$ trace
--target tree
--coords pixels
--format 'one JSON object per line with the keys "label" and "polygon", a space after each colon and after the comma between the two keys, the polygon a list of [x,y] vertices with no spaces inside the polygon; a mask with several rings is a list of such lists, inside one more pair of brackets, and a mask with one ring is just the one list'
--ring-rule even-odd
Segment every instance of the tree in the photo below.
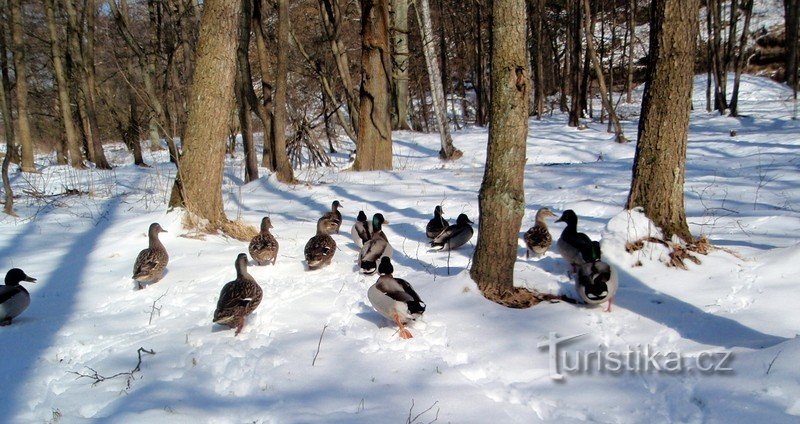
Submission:
{"label": "tree", "polygon": [[515,304],[510,298],[514,294],[513,271],[517,253],[517,237],[524,211],[523,175],[526,158],[530,82],[526,53],[526,25],[525,0],[493,0],[492,46],[492,86],[489,137],[486,166],[479,196],[480,216],[478,238],[470,275],[487,298],[496,301]]}
{"label": "tree", "polygon": [[785,24],[786,43],[785,72],[786,82],[796,91],[798,88],[798,45],[800,42],[799,34],[800,24],[800,0],[784,0]]}
{"label": "tree", "polygon": [[[14,215],[13,210],[13,194],[8,173],[14,147],[13,143],[14,139],[12,130],[13,124],[11,117],[7,114],[8,106],[8,100],[6,96],[5,83],[4,79],[0,77],[0,102],[2,119],[4,128],[4,134],[6,141],[6,153],[3,159],[1,173],[5,196],[4,212],[9,215]],[[4,29],[0,25],[0,30]]]}
{"label": "tree", "polygon": [[179,161],[178,172],[170,201],[171,207],[183,207],[189,213],[208,221],[207,231],[226,228],[229,223],[225,215],[222,200],[222,183],[227,127],[234,105],[234,85],[236,69],[236,50],[238,38],[239,18],[242,8],[241,1],[217,0],[205,0],[201,21],[196,66],[192,84],[192,95],[189,101],[189,113],[182,155]]}
{"label": "tree", "polygon": [[276,69],[274,105],[275,103],[273,126],[274,150],[273,150],[276,175],[278,180],[285,183],[295,183],[292,167],[287,154],[285,129],[287,117],[287,103],[286,99],[287,87],[287,82],[290,18],[288,0],[278,0],[277,62]]}
{"label": "tree", "polygon": [[[237,108],[240,130],[242,137],[243,147],[245,158],[245,174],[244,181],[247,183],[259,179],[258,163],[253,136],[250,98],[252,91],[252,80],[248,56],[249,51],[252,20],[252,0],[242,0],[242,12],[240,18],[239,38],[237,48],[237,67],[236,90]],[[260,110],[256,104],[256,113]]]}
{"label": "tree", "polygon": [[742,7],[743,11],[745,14],[743,28],[740,38],[737,51],[734,60],[734,67],[735,73],[732,96],[731,95],[730,114],[732,116],[738,116],[739,112],[738,107],[738,100],[741,74],[746,63],[745,55],[749,31],[749,26],[751,19],[753,7],[753,0],[743,0]]}
{"label": "tree", "polygon": [[393,117],[393,129],[404,130],[410,129],[408,118],[409,88],[409,52],[408,39],[409,35],[408,20],[408,11],[409,5],[408,0],[391,0],[392,32],[392,63],[393,91],[392,113]]}
{"label": "tree", "polygon": [[23,39],[23,21],[20,0],[9,0],[12,30],[12,46],[15,75],[17,108],[18,114],[17,119],[19,142],[21,146],[21,172],[35,172],[33,145],[29,116],[28,99],[27,62],[25,58],[26,48]]}
{"label": "tree", "polygon": [[700,0],[653,0],[651,6],[650,61],[645,85],[631,187],[626,207],[630,209],[641,206],[648,217],[662,229],[666,238],[676,235],[688,243],[692,239],[685,216],[684,192],[685,164],[693,78],[693,67],[686,65],[693,63],[698,29],[697,14]]}
{"label": "tree", "polygon": [[391,64],[389,55],[388,32],[388,0],[360,0],[361,8],[361,38],[362,42],[361,67],[360,107],[359,111],[357,152],[353,168],[358,171],[381,170],[392,170],[392,149],[390,107],[390,76]]}

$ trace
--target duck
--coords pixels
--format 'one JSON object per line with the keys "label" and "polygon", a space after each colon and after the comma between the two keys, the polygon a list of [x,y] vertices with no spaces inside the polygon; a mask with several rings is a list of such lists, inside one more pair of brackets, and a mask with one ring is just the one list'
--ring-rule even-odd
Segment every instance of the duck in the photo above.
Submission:
{"label": "duck", "polygon": [[536,214],[534,226],[530,227],[523,237],[526,245],[526,259],[530,258],[532,251],[535,257],[541,256],[548,250],[552,243],[552,237],[544,218],[557,216],[548,208],[544,207],[539,209]]}
{"label": "duck", "polygon": [[269,263],[275,264],[277,257],[279,247],[276,238],[270,233],[269,229],[273,227],[269,217],[265,217],[262,219],[260,232],[257,236],[253,237],[249,245],[249,252],[254,261],[259,265],[265,265]]}
{"label": "duck", "polygon": [[6,326],[11,324],[13,319],[18,316],[27,309],[30,304],[30,293],[19,283],[24,281],[26,282],[35,283],[38,279],[29,276],[22,270],[18,268],[12,268],[7,273],[5,277],[4,285],[0,287],[0,326]]}
{"label": "duck", "polygon": [[247,268],[248,262],[246,253],[240,253],[235,260],[236,279],[225,284],[221,290],[216,309],[213,316],[213,323],[221,325],[225,325],[236,329],[235,335],[239,334],[243,328],[245,321],[245,317],[257,309],[261,302],[263,297],[263,292],[261,288],[254,278],[248,273]]}
{"label": "duck", "polygon": [[382,225],[388,223],[382,214],[376,213],[373,217],[372,222],[373,232],[370,239],[362,247],[359,254],[358,262],[361,273],[368,275],[374,274],[377,269],[380,258],[385,257],[391,257],[393,253],[393,249],[389,243],[387,238],[382,229]]}
{"label": "duck", "polygon": [[473,222],[469,219],[467,215],[462,213],[457,218],[455,225],[449,226],[430,242],[433,250],[440,250],[442,251],[455,249],[467,243],[473,235],[474,230],[471,225]]}
{"label": "duck", "polygon": [[328,219],[327,220],[335,221],[336,224],[334,228],[332,228],[334,232],[338,234],[342,220],[342,216],[338,209],[342,204],[337,200],[333,201],[331,206],[331,210],[323,215],[320,220]]}
{"label": "duck", "polygon": [[573,210],[569,209],[563,212],[561,217],[555,222],[565,222],[567,225],[561,234],[557,242],[557,248],[562,257],[568,261],[574,270],[585,263],[594,261],[600,259],[599,243],[594,244],[590,238],[585,234],[577,231],[577,224],[578,220],[577,216]]}
{"label": "duck", "polygon": [[426,226],[426,236],[430,239],[434,239],[446,229],[449,227],[449,223],[443,216],[443,210],[441,205],[437,205],[434,210],[434,217],[430,220]]}
{"label": "duck", "polygon": [[335,253],[336,249],[336,243],[330,235],[339,222],[332,219],[328,219],[322,218],[317,223],[317,230],[316,235],[311,238],[306,244],[304,250],[305,259],[310,270],[314,270],[330,264]]}
{"label": "duck", "polygon": [[371,237],[372,231],[372,225],[367,220],[367,216],[362,209],[358,214],[356,222],[353,226],[351,230],[351,236],[353,240],[357,247],[361,248]]}
{"label": "duck", "polygon": [[138,255],[133,268],[133,274],[132,278],[137,282],[138,289],[143,289],[146,285],[158,282],[162,277],[169,260],[169,256],[166,249],[159,239],[159,233],[166,232],[158,223],[152,223],[149,227],[148,231],[149,247],[141,251]]}
{"label": "duck", "polygon": [[406,280],[393,277],[393,266],[389,257],[383,257],[378,268],[380,276],[376,282],[368,289],[367,296],[374,309],[380,314],[398,325],[400,338],[405,339],[414,338],[405,325],[421,317],[426,309],[426,305]]}
{"label": "duck", "polygon": [[[584,303],[590,305],[598,305],[607,301],[608,305],[605,311],[611,312],[612,303],[618,288],[618,278],[616,270],[609,264],[603,261],[598,256],[598,259],[586,262],[578,267],[575,283],[576,291]],[[594,240],[596,251],[599,252],[599,243]]]}

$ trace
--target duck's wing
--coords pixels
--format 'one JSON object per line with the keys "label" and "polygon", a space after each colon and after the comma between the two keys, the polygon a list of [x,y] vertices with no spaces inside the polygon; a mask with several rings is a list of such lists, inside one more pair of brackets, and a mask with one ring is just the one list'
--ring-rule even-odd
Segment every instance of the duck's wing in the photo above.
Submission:
{"label": "duck's wing", "polygon": [[262,300],[263,296],[263,292],[260,286],[256,282],[242,279],[238,279],[227,283],[222,289],[214,315],[214,322],[223,322],[237,315],[245,315],[251,312],[257,308]]}
{"label": "duck's wing", "polygon": [[133,278],[136,278],[150,275],[154,272],[162,271],[166,267],[166,263],[168,259],[166,252],[161,250],[148,248],[141,251],[138,256],[134,264],[133,273]]}
{"label": "duck's wing", "polygon": [[13,297],[21,291],[19,287],[22,286],[8,286],[4,285],[0,287],[0,304],[4,303]]}
{"label": "duck's wing", "polygon": [[526,244],[529,248],[531,247],[544,246],[549,246],[552,242],[552,236],[547,228],[539,225],[535,225],[526,232],[524,237]]}
{"label": "duck's wing", "polygon": [[426,226],[426,236],[431,239],[435,239],[439,235],[447,228],[449,227],[449,223],[443,218],[435,217],[430,220]]}

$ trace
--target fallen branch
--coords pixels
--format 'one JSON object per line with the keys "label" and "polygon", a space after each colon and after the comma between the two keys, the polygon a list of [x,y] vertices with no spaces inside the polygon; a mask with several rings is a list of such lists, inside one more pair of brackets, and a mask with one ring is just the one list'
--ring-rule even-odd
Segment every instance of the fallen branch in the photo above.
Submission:
{"label": "fallen branch", "polygon": [[93,373],[88,374],[72,371],[68,372],[77,375],[76,379],[87,378],[94,380],[91,386],[94,386],[104,381],[124,376],[126,377],[126,390],[131,388],[131,384],[135,377],[135,373],[141,371],[142,357],[142,353],[146,353],[154,356],[156,352],[152,350],[148,350],[142,347],[137,350],[138,361],[135,367],[130,371],[117,373],[110,376],[101,375],[98,371],[91,367],[85,367]]}
{"label": "fallen branch", "polygon": [[312,363],[312,367],[316,365],[315,364],[317,358],[320,351],[321,344],[325,331],[327,327],[326,323],[323,327],[322,331],[319,338],[317,349],[313,358]]}

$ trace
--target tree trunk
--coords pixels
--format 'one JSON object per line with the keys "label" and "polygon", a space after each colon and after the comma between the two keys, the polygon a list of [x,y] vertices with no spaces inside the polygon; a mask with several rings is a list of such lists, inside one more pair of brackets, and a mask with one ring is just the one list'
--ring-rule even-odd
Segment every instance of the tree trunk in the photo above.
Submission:
{"label": "tree trunk", "polygon": [[276,167],[272,160],[274,156],[273,152],[274,148],[273,128],[273,88],[268,79],[271,75],[266,44],[266,35],[263,28],[262,0],[254,0],[253,7],[252,27],[256,42],[256,49],[259,67],[261,74],[262,98],[262,107],[264,115],[262,120],[263,126],[263,149],[261,166],[265,167],[274,172]]}
{"label": "tree trunk", "polygon": [[538,120],[542,119],[545,108],[545,95],[544,59],[543,24],[545,8],[545,0],[529,0],[528,5],[529,9],[528,13],[531,29],[533,42],[531,45],[532,51],[530,56],[533,60],[534,84],[534,106],[536,115]]}
{"label": "tree trunk", "polygon": [[483,127],[487,124],[486,97],[487,88],[484,83],[484,76],[486,71],[484,59],[484,54],[482,30],[483,17],[482,10],[483,6],[477,1],[472,3],[475,13],[473,40],[475,47],[475,66],[473,82],[476,93],[476,111],[475,126]]}
{"label": "tree trunk", "polygon": [[634,162],[631,188],[626,208],[631,209],[641,206],[648,217],[663,230],[666,240],[675,235],[689,243],[692,239],[686,219],[684,204],[684,190],[685,164],[692,91],[693,69],[686,63],[693,63],[698,26],[697,15],[700,0],[652,0],[651,12],[650,57],[654,59],[649,63],[638,133],[638,140]]}
{"label": "tree trunk", "polygon": [[[8,173],[10,164],[14,150],[13,121],[10,115],[7,111],[10,110],[9,103],[9,99],[7,95],[5,78],[0,78],[0,113],[2,113],[5,141],[6,139],[6,153],[2,162],[2,179],[5,195],[4,212],[9,215],[14,215],[13,208],[13,192],[11,187]],[[5,31],[0,21],[0,37],[4,37],[2,31]],[[3,55],[6,50],[3,48]]]}
{"label": "tree trunk", "polygon": [[571,100],[568,121],[568,125],[572,127],[578,127],[580,123],[581,107],[582,102],[581,89],[581,58],[581,13],[580,0],[567,0],[567,15],[569,19],[569,24],[567,30],[570,35],[568,43],[569,72],[570,90]]}
{"label": "tree trunk", "polygon": [[240,1],[216,0],[205,0],[196,55],[196,64],[189,103],[189,115],[179,170],[170,201],[170,207],[184,207],[187,212],[209,221],[207,230],[224,228],[227,222],[222,201],[222,183],[225,147],[229,118],[234,105],[233,93],[236,69],[236,48],[238,39],[239,19],[242,5]]}
{"label": "tree trunk", "polygon": [[393,129],[404,130],[411,129],[408,120],[409,88],[409,80],[408,71],[410,66],[408,39],[409,32],[408,21],[408,0],[391,0],[392,16],[392,54],[393,98]]}
{"label": "tree trunk", "polygon": [[417,19],[418,25],[421,31],[423,50],[427,66],[428,75],[431,88],[431,95],[441,141],[441,147],[439,153],[440,158],[446,160],[457,159],[461,157],[464,153],[454,147],[448,123],[446,112],[445,94],[438,61],[436,54],[432,32],[432,24],[430,14],[430,9],[428,0],[418,0],[415,6],[415,11]]}
{"label": "tree trunk", "polygon": [[87,88],[86,97],[87,114],[92,131],[92,142],[91,146],[94,150],[96,166],[101,169],[112,169],[105,155],[100,134],[100,129],[97,110],[97,91],[95,65],[95,33],[97,9],[96,0],[85,0],[86,30],[84,37],[86,40],[85,49],[83,49],[83,63],[85,68],[86,84]]}
{"label": "tree trunk", "polygon": [[359,98],[356,94],[356,88],[350,73],[349,59],[346,48],[341,39],[342,14],[340,0],[319,0],[323,27],[326,33],[342,83],[348,108],[348,112],[350,116],[351,126],[358,134],[360,122],[359,115],[360,111]]}
{"label": "tree trunk", "polygon": [[[8,52],[6,40],[6,19],[0,19],[0,71],[2,82],[3,96],[5,100],[3,103],[1,112],[4,118],[5,136],[9,146],[7,153],[10,157],[11,162],[19,163],[19,155],[14,128],[15,121],[12,114],[11,105],[12,93],[9,72]],[[0,11],[5,11],[7,5],[6,0],[0,0]]]}
{"label": "tree trunk", "polygon": [[636,21],[635,19],[637,6],[637,0],[628,0],[626,4],[628,9],[627,18],[627,26],[626,30],[627,38],[627,50],[626,85],[626,102],[629,104],[633,102],[632,96],[633,80],[633,60],[635,35]]}
{"label": "tree trunk", "polygon": [[526,159],[526,142],[528,127],[529,89],[529,75],[526,54],[526,27],[525,0],[494,0],[493,9],[492,41],[493,45],[492,60],[493,65],[490,125],[486,167],[479,195],[480,218],[477,244],[470,275],[487,298],[496,301],[504,301],[513,291],[513,272],[517,254],[518,233],[524,212],[523,176]]}
{"label": "tree trunk", "polygon": [[586,42],[587,54],[590,58],[595,71],[599,87],[602,102],[609,115],[610,122],[613,123],[616,141],[619,143],[624,143],[628,141],[624,135],[622,127],[616,114],[606,86],[601,62],[598,58],[594,43],[592,27],[592,15],[589,0],[582,0],[584,15],[584,28],[586,35]]}
{"label": "tree trunk", "polygon": [[237,65],[236,96],[238,104],[237,108],[241,135],[243,142],[245,169],[244,182],[248,183],[259,178],[258,164],[252,130],[252,119],[249,104],[249,92],[252,88],[252,80],[249,70],[249,62],[248,55],[250,42],[252,5],[252,0],[242,0],[242,11],[240,18],[239,38],[237,48]]}
{"label": "tree trunk", "polygon": [[28,108],[28,91],[26,53],[27,49],[23,40],[23,21],[20,0],[9,0],[12,30],[12,47],[15,75],[17,108],[18,114],[17,119],[19,142],[21,146],[21,172],[35,172],[33,143],[32,139]]}
{"label": "tree trunk", "polygon": [[286,99],[287,85],[289,38],[290,21],[288,0],[278,0],[279,9],[278,14],[277,45],[277,56],[275,86],[273,136],[275,141],[274,150],[277,178],[280,182],[289,183],[295,183],[292,167],[287,154],[285,129],[287,117],[287,103]]}
{"label": "tree trunk", "polygon": [[800,42],[798,31],[800,30],[800,0],[784,0],[786,49],[785,72],[785,81],[796,91],[798,88],[798,45]]}
{"label": "tree trunk", "polygon": [[390,112],[390,74],[391,66],[388,39],[388,0],[360,0],[361,8],[361,38],[362,42],[361,65],[361,78],[358,140],[356,157],[353,167],[355,171],[392,170],[392,146]]}
{"label": "tree trunk", "polygon": [[65,71],[62,60],[63,53],[63,49],[60,43],[60,35],[57,28],[55,18],[55,7],[54,0],[45,0],[44,3],[49,36],[51,45],[51,54],[53,63],[56,87],[58,95],[58,102],[62,124],[64,130],[66,145],[64,151],[68,157],[68,161],[70,165],[76,168],[83,168],[83,160],[79,144],[77,132],[74,123]]}
{"label": "tree trunk", "polygon": [[730,115],[735,117],[738,116],[738,100],[741,74],[746,63],[744,56],[746,52],[747,43],[749,31],[749,27],[752,14],[753,4],[753,0],[744,0],[742,7],[744,14],[745,12],[743,27],[738,46],[738,50],[734,59],[734,65],[735,75],[730,107]]}

